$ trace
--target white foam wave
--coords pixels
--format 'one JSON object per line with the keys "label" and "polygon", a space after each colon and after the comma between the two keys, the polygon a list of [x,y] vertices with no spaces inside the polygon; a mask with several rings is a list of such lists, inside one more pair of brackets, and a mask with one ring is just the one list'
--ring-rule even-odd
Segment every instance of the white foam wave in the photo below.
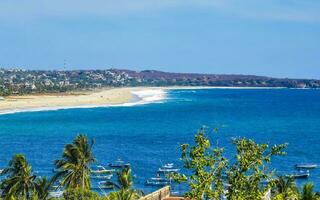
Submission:
{"label": "white foam wave", "polygon": [[154,89],[152,90],[148,90],[132,91],[132,94],[136,95],[137,97],[141,99],[142,102],[146,103],[151,102],[155,102],[160,101],[166,98],[166,92],[164,90],[158,89]]}
{"label": "white foam wave", "polygon": [[132,102],[129,102],[120,104],[116,104],[94,105],[90,105],[68,106],[62,106],[50,107],[28,108],[16,109],[4,110],[0,111],[0,115],[17,113],[24,112],[32,112],[47,111],[51,111],[67,109],[86,108],[110,107],[126,107],[140,105],[154,103],[162,103],[164,99],[166,99],[167,94],[164,90],[160,89],[151,89],[149,90],[141,90],[131,91],[135,98]]}

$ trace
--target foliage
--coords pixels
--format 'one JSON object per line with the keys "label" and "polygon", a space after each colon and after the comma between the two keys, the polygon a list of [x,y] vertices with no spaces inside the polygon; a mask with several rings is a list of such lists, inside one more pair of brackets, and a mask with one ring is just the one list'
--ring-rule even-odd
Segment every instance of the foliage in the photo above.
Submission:
{"label": "foliage", "polygon": [[77,189],[70,189],[66,190],[63,194],[64,200],[102,200],[102,199],[97,193],[93,192],[90,190],[84,190],[80,188],[75,188]]}
{"label": "foliage", "polygon": [[62,159],[55,161],[55,165],[57,169],[57,173],[54,175],[53,180],[61,179],[61,185],[67,189],[75,189],[80,188],[83,190],[91,190],[90,171],[90,166],[95,160],[93,155],[92,148],[94,143],[93,141],[89,144],[87,137],[84,135],[78,135],[75,139],[72,144],[67,144],[64,149],[63,156],[62,154]]}
{"label": "foliage", "polygon": [[42,178],[37,178],[35,181],[35,186],[37,193],[37,200],[44,200],[48,199],[49,193],[51,188],[52,182],[50,181],[45,177],[40,177]]}
{"label": "foliage", "polygon": [[[242,138],[238,139],[233,140],[237,150],[235,162],[229,169],[227,173],[228,184],[230,185],[228,188],[227,199],[233,200],[242,199],[251,200],[257,199],[261,199],[266,193],[274,184],[274,180],[272,180],[271,173],[267,171],[267,164],[271,162],[271,158],[274,156],[279,156],[287,154],[283,150],[287,146],[286,144],[276,145],[270,148],[268,144],[258,144],[251,140]],[[263,186],[262,181],[268,181],[269,183],[265,186]]]}
{"label": "foliage", "polygon": [[275,185],[273,193],[274,193],[274,200],[298,200],[299,198],[299,194],[298,189],[296,186],[295,181],[293,177],[287,177],[281,176],[275,181]]}
{"label": "foliage", "polygon": [[175,173],[170,175],[173,179],[179,183],[186,181],[189,185],[190,191],[186,193],[186,197],[197,200],[202,199],[220,199],[223,194],[223,188],[222,174],[227,165],[227,160],[223,156],[223,148],[216,147],[212,148],[210,142],[205,133],[205,128],[201,128],[195,136],[195,145],[189,148],[189,144],[185,144],[181,145],[182,152],[181,159],[183,161],[185,169],[189,171],[192,175],[188,177],[186,174]]}
{"label": "foliage", "polygon": [[137,200],[142,196],[140,195],[133,190],[129,190],[121,189],[118,191],[109,193],[107,197],[105,198],[108,200]]}
{"label": "foliage", "polygon": [[18,155],[13,156],[12,160],[9,162],[9,166],[3,170],[2,175],[6,175],[6,178],[1,182],[0,187],[2,191],[2,197],[5,199],[29,199],[33,196],[32,195],[36,193],[36,189],[34,181],[36,177],[37,176],[33,175],[31,166],[28,163],[25,157],[21,154],[16,154]]}
{"label": "foliage", "polygon": [[312,183],[308,183],[304,185],[303,188],[300,199],[303,200],[320,200],[320,196],[313,192],[315,191],[313,191],[314,185]]}
{"label": "foliage", "polygon": [[133,184],[133,178],[132,180],[131,169],[128,167],[126,167],[117,173],[117,183],[113,183],[114,186],[119,189],[118,191],[109,193],[109,194],[107,197],[108,200],[134,200],[139,199],[142,195],[143,197],[143,192],[132,188]]}

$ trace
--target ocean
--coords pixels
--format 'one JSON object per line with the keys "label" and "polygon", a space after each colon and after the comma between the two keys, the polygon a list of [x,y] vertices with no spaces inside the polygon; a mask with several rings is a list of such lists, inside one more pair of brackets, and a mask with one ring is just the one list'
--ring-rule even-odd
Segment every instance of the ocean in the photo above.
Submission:
{"label": "ocean", "polygon": [[[235,150],[231,140],[235,137],[244,137],[253,139],[258,142],[272,144],[288,143],[287,156],[274,158],[270,169],[276,169],[278,174],[286,174],[294,171],[294,165],[300,163],[313,163],[320,164],[320,90],[299,89],[208,89],[186,90],[178,89],[166,91],[165,98],[149,95],[143,97],[145,101],[118,106],[68,109],[31,112],[24,112],[0,115],[0,168],[6,167],[13,154],[20,153],[25,154],[33,169],[40,176],[52,176],[53,161],[61,157],[64,145],[71,142],[77,134],[82,133],[95,140],[94,153],[99,164],[105,165],[118,159],[130,162],[135,178],[135,187],[142,189],[147,193],[157,189],[157,187],[145,186],[146,179],[155,176],[158,169],[164,163],[174,163],[180,166],[180,144],[193,142],[194,135],[201,126],[207,126],[208,134],[213,143],[225,148],[225,156],[233,160]],[[310,177],[306,180],[298,180],[299,185],[308,181],[315,183],[315,189],[320,191],[320,169],[310,170]],[[211,131],[215,128],[220,129],[216,135]]]}

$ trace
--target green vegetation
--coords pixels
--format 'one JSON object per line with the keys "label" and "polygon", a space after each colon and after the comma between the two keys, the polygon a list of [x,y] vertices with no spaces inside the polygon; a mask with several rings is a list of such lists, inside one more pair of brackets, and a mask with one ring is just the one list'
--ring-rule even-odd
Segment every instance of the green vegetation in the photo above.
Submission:
{"label": "green vegetation", "polygon": [[75,188],[77,189],[67,189],[63,194],[63,199],[66,200],[103,200],[104,198],[99,196],[98,194],[90,190],[88,190],[80,188]]}
{"label": "green vegetation", "polygon": [[0,174],[5,176],[0,185],[0,188],[2,192],[1,196],[5,199],[12,200],[26,200],[33,199],[40,200],[47,199],[49,192],[48,187],[49,189],[49,184],[45,178],[38,178],[33,174],[31,166],[28,163],[25,157],[20,154],[16,154],[9,163],[9,166],[3,170],[4,171]]}
{"label": "green vegetation", "polygon": [[75,138],[72,144],[67,144],[64,149],[62,159],[54,161],[57,171],[53,178],[54,182],[55,180],[60,179],[61,186],[67,189],[76,189],[80,188],[83,190],[91,190],[90,173],[90,166],[95,160],[92,151],[92,147],[94,143],[92,140],[90,145],[87,138],[85,135],[80,135]]}
{"label": "green vegetation", "polygon": [[186,197],[193,199],[220,199],[223,194],[223,185],[222,174],[227,164],[227,160],[222,156],[223,149],[218,147],[211,148],[209,139],[205,137],[205,130],[206,129],[202,128],[195,137],[195,146],[190,148],[188,144],[181,145],[182,153],[181,159],[183,162],[185,168],[192,172],[192,176],[188,177],[184,174],[173,174],[173,178],[180,183],[184,181],[188,181],[190,188],[190,192],[186,193]]}
{"label": "green vegetation", "polygon": [[[209,140],[205,133],[205,129],[203,127],[195,136],[195,144],[191,148],[189,144],[181,145],[182,154],[181,159],[188,174],[172,173],[169,176],[179,183],[184,182],[188,183],[190,191],[185,194],[186,198],[195,200],[210,199],[219,200],[223,197],[229,200],[260,200],[265,198],[269,192],[273,200],[320,200],[320,196],[314,193],[312,184],[306,184],[300,193],[298,189],[295,185],[294,179],[290,177],[289,178],[283,177],[273,178],[273,172],[268,171],[267,166],[271,161],[272,157],[285,155],[284,150],[288,144],[277,145],[270,147],[266,144],[258,144],[251,140],[243,138],[234,139],[233,143],[236,148],[236,153],[234,161],[229,161],[223,156],[224,149],[217,146],[212,148]],[[224,181],[223,175],[226,176]],[[262,183],[267,181],[267,184]]]}
{"label": "green vegetation", "polygon": [[[195,136],[195,142],[193,146],[186,144],[181,145],[181,160],[186,171],[186,174],[174,173],[168,175],[179,183],[187,182],[189,186],[189,190],[185,195],[187,199],[192,199],[196,200],[209,199],[218,200],[222,199],[233,200],[261,200],[269,193],[272,200],[320,200],[320,195],[313,191],[313,184],[307,183],[300,190],[296,185],[293,177],[284,177],[282,176],[275,178],[273,172],[268,170],[268,166],[274,156],[281,156],[285,155],[286,144],[276,145],[271,147],[266,144],[258,144],[252,140],[241,138],[233,140],[236,150],[234,159],[229,161],[224,155],[224,149],[216,145],[212,146],[210,141],[206,134],[206,130],[202,127]],[[60,200],[136,200],[144,195],[142,191],[134,189],[131,171],[129,167],[123,169],[117,172],[117,182],[107,182],[106,184],[113,185],[116,190],[112,191],[105,198],[91,190],[90,173],[90,167],[95,161],[92,149],[94,141],[89,141],[87,137],[81,134],[77,136],[71,144],[65,145],[61,159],[55,161],[56,171],[55,175],[49,180],[44,177],[37,177],[32,170],[24,155],[18,154],[14,156],[7,166],[1,173],[2,179],[0,185],[1,195],[0,199],[7,200],[50,200],[50,191],[54,191],[53,184],[57,184],[64,190],[63,195]]]}
{"label": "green vegetation", "polygon": [[133,184],[133,178],[132,180],[131,169],[128,167],[126,167],[117,173],[118,179],[117,178],[117,183],[112,183],[116,186],[115,187],[119,189],[118,191],[109,193],[107,197],[108,200],[136,200],[143,196],[143,192],[132,188]]}
{"label": "green vegetation", "polygon": [[[272,180],[272,173],[268,173],[266,164],[271,162],[271,159],[273,156],[284,155],[283,149],[287,146],[286,144],[276,145],[270,148],[268,144],[256,144],[253,140],[241,139],[235,139],[234,143],[237,149],[236,160],[234,164],[228,167],[227,172],[227,180],[230,187],[228,188],[227,199],[253,199],[258,197],[261,198],[268,192],[274,184],[274,180]],[[268,183],[265,187],[261,183],[264,181],[268,181]]]}

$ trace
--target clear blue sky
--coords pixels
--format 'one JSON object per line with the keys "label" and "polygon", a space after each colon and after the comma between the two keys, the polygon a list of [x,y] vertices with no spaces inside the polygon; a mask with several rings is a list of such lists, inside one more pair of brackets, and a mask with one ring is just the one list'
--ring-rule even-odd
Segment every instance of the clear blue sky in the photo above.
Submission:
{"label": "clear blue sky", "polygon": [[320,0],[160,0],[40,0],[0,0],[0,67],[12,67],[17,66],[29,69],[62,69],[66,59],[68,69],[108,68],[112,67],[138,70],[147,69],[155,69],[164,71],[214,73],[267,75],[277,77],[316,78],[320,79]]}

